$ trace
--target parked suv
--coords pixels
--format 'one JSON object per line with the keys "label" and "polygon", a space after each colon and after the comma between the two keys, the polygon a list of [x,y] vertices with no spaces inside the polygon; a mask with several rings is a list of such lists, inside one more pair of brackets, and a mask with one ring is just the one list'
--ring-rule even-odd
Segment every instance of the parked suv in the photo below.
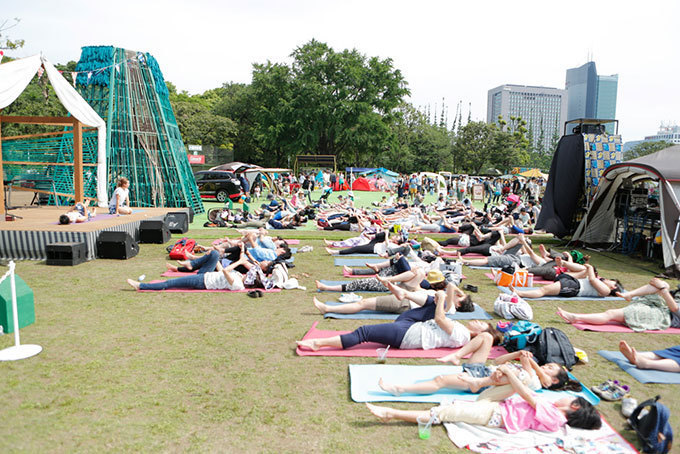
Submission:
{"label": "parked suv", "polygon": [[237,177],[231,171],[198,171],[194,175],[199,192],[202,198],[213,198],[222,203],[226,202],[230,199],[234,201],[238,201],[241,191],[241,185]]}

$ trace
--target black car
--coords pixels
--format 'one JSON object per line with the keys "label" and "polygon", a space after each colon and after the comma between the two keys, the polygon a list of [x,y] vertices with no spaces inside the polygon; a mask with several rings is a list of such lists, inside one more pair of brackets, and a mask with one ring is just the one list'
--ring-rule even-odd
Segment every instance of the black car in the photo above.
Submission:
{"label": "black car", "polygon": [[213,198],[222,203],[230,200],[237,201],[241,193],[241,185],[237,177],[231,172],[225,171],[210,170],[206,171],[199,171],[194,174],[201,198]]}

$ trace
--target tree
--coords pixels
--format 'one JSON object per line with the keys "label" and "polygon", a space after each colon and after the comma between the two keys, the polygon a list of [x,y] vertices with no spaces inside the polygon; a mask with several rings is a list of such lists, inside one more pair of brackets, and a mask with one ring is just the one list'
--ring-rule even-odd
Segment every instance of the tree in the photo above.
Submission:
{"label": "tree", "polygon": [[526,127],[527,122],[520,117],[510,116],[509,123],[500,116],[498,122],[499,126],[494,137],[493,144],[489,151],[488,157],[490,165],[499,169],[508,170],[512,167],[523,165],[529,161],[529,147],[530,143],[526,136],[528,130]]}
{"label": "tree", "polygon": [[17,39],[11,40],[7,35],[7,31],[17,26],[20,21],[19,17],[12,20],[7,19],[0,21],[0,50],[15,50],[23,47],[26,41],[22,39]]}
{"label": "tree", "polygon": [[673,145],[671,142],[663,141],[653,141],[649,142],[645,141],[637,144],[629,150],[624,153],[623,159],[626,160],[634,159],[640,157],[656,152],[669,147]]}
{"label": "tree", "polygon": [[495,136],[499,133],[494,124],[489,124],[485,122],[481,122],[470,121],[464,126],[460,127],[453,148],[456,164],[456,170],[461,170],[471,173],[478,174],[488,162],[488,158],[493,150]]}

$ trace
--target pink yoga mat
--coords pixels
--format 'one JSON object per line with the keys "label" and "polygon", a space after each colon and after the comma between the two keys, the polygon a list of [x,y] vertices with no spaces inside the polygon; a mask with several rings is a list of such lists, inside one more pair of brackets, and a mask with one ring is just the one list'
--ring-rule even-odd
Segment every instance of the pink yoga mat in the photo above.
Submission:
{"label": "pink yoga mat", "polygon": [[344,269],[343,271],[343,275],[344,277],[357,278],[366,278],[375,277],[376,275],[377,274],[363,275],[355,275],[347,273]]}
{"label": "pink yoga mat", "polygon": [[[287,239],[289,240],[285,240],[287,244],[291,245],[295,245],[300,244],[300,240],[296,239]],[[220,243],[222,239],[217,239],[212,242],[212,245],[216,245]]]}
{"label": "pink yoga mat", "polygon": [[[550,284],[555,282],[553,281],[549,281],[537,276],[534,276],[533,281],[534,284]],[[491,273],[485,273],[485,276],[490,279],[493,280],[493,274]]]}
{"label": "pink yoga mat", "polygon": [[183,277],[185,276],[197,274],[198,271],[186,272],[172,271],[166,270],[165,272],[160,275],[163,277]]}
{"label": "pink yoga mat", "polygon": [[[270,293],[279,292],[282,290],[276,287],[270,290],[258,289],[252,289],[234,290],[212,289],[200,289],[176,288],[164,290],[160,290],[163,292],[190,293],[200,292],[203,293],[205,292],[210,293],[246,293],[252,290],[260,290],[264,293]],[[138,290],[141,292],[158,292],[158,290]],[[152,283],[163,282],[159,280],[155,280],[148,283]],[[181,273],[185,275],[188,273]]]}
{"label": "pink yoga mat", "polygon": [[[376,348],[386,347],[385,345],[374,343],[363,343],[347,349],[341,349],[324,347],[315,352],[310,350],[302,350],[298,347],[295,352],[300,356],[328,356],[351,357],[376,357]],[[440,358],[455,351],[455,349],[446,348],[442,348],[427,350],[418,349],[410,350],[402,350],[391,347],[387,354],[387,358]],[[322,338],[349,333],[347,331],[316,330],[318,322],[314,322],[311,328],[305,335],[302,340],[307,339]],[[492,359],[507,353],[504,347],[494,346],[491,350],[489,357]]]}
{"label": "pink yoga mat", "polygon": [[[600,332],[636,333],[636,332],[626,326],[616,323],[601,325],[597,325],[585,323],[573,323],[571,325],[580,330]],[[664,330],[649,330],[643,331],[640,333],[663,334],[680,334],[680,328],[669,328]]]}

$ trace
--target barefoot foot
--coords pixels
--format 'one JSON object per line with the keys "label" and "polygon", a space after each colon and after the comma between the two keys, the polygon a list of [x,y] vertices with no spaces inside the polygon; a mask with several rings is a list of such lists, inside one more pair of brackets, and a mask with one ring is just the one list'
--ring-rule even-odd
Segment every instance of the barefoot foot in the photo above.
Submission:
{"label": "barefoot foot", "polygon": [[313,298],[313,303],[316,308],[322,313],[320,314],[325,314],[327,311],[327,306],[316,298]]}
{"label": "barefoot foot", "polygon": [[637,359],[636,350],[629,346],[627,342],[622,340],[619,344],[619,350],[626,358],[631,364],[636,365],[637,363]]}
{"label": "barefoot foot", "polygon": [[172,264],[168,263],[166,263],[166,267],[168,271],[170,271],[177,272],[178,268],[178,267]]}
{"label": "barefoot foot", "polygon": [[566,311],[565,311],[559,307],[558,307],[556,312],[558,316],[559,316],[566,322],[570,324],[575,323],[576,319],[575,315]]}
{"label": "barefoot foot", "polygon": [[400,396],[401,393],[398,391],[398,387],[395,385],[389,383],[383,382],[385,381],[381,378],[380,378],[378,383],[380,388],[387,392],[395,396]]}
{"label": "barefoot foot", "polygon": [[319,347],[315,339],[305,339],[307,340],[296,341],[298,347],[302,349],[306,349],[314,351],[318,351]]}
{"label": "barefoot foot", "polygon": [[140,288],[140,282],[136,281],[132,279],[127,279],[127,283],[135,289],[135,290],[139,290]]}
{"label": "barefoot foot", "polygon": [[373,405],[369,403],[365,403],[367,407],[372,414],[377,417],[383,422],[388,422],[392,419],[389,413],[389,408]]}

